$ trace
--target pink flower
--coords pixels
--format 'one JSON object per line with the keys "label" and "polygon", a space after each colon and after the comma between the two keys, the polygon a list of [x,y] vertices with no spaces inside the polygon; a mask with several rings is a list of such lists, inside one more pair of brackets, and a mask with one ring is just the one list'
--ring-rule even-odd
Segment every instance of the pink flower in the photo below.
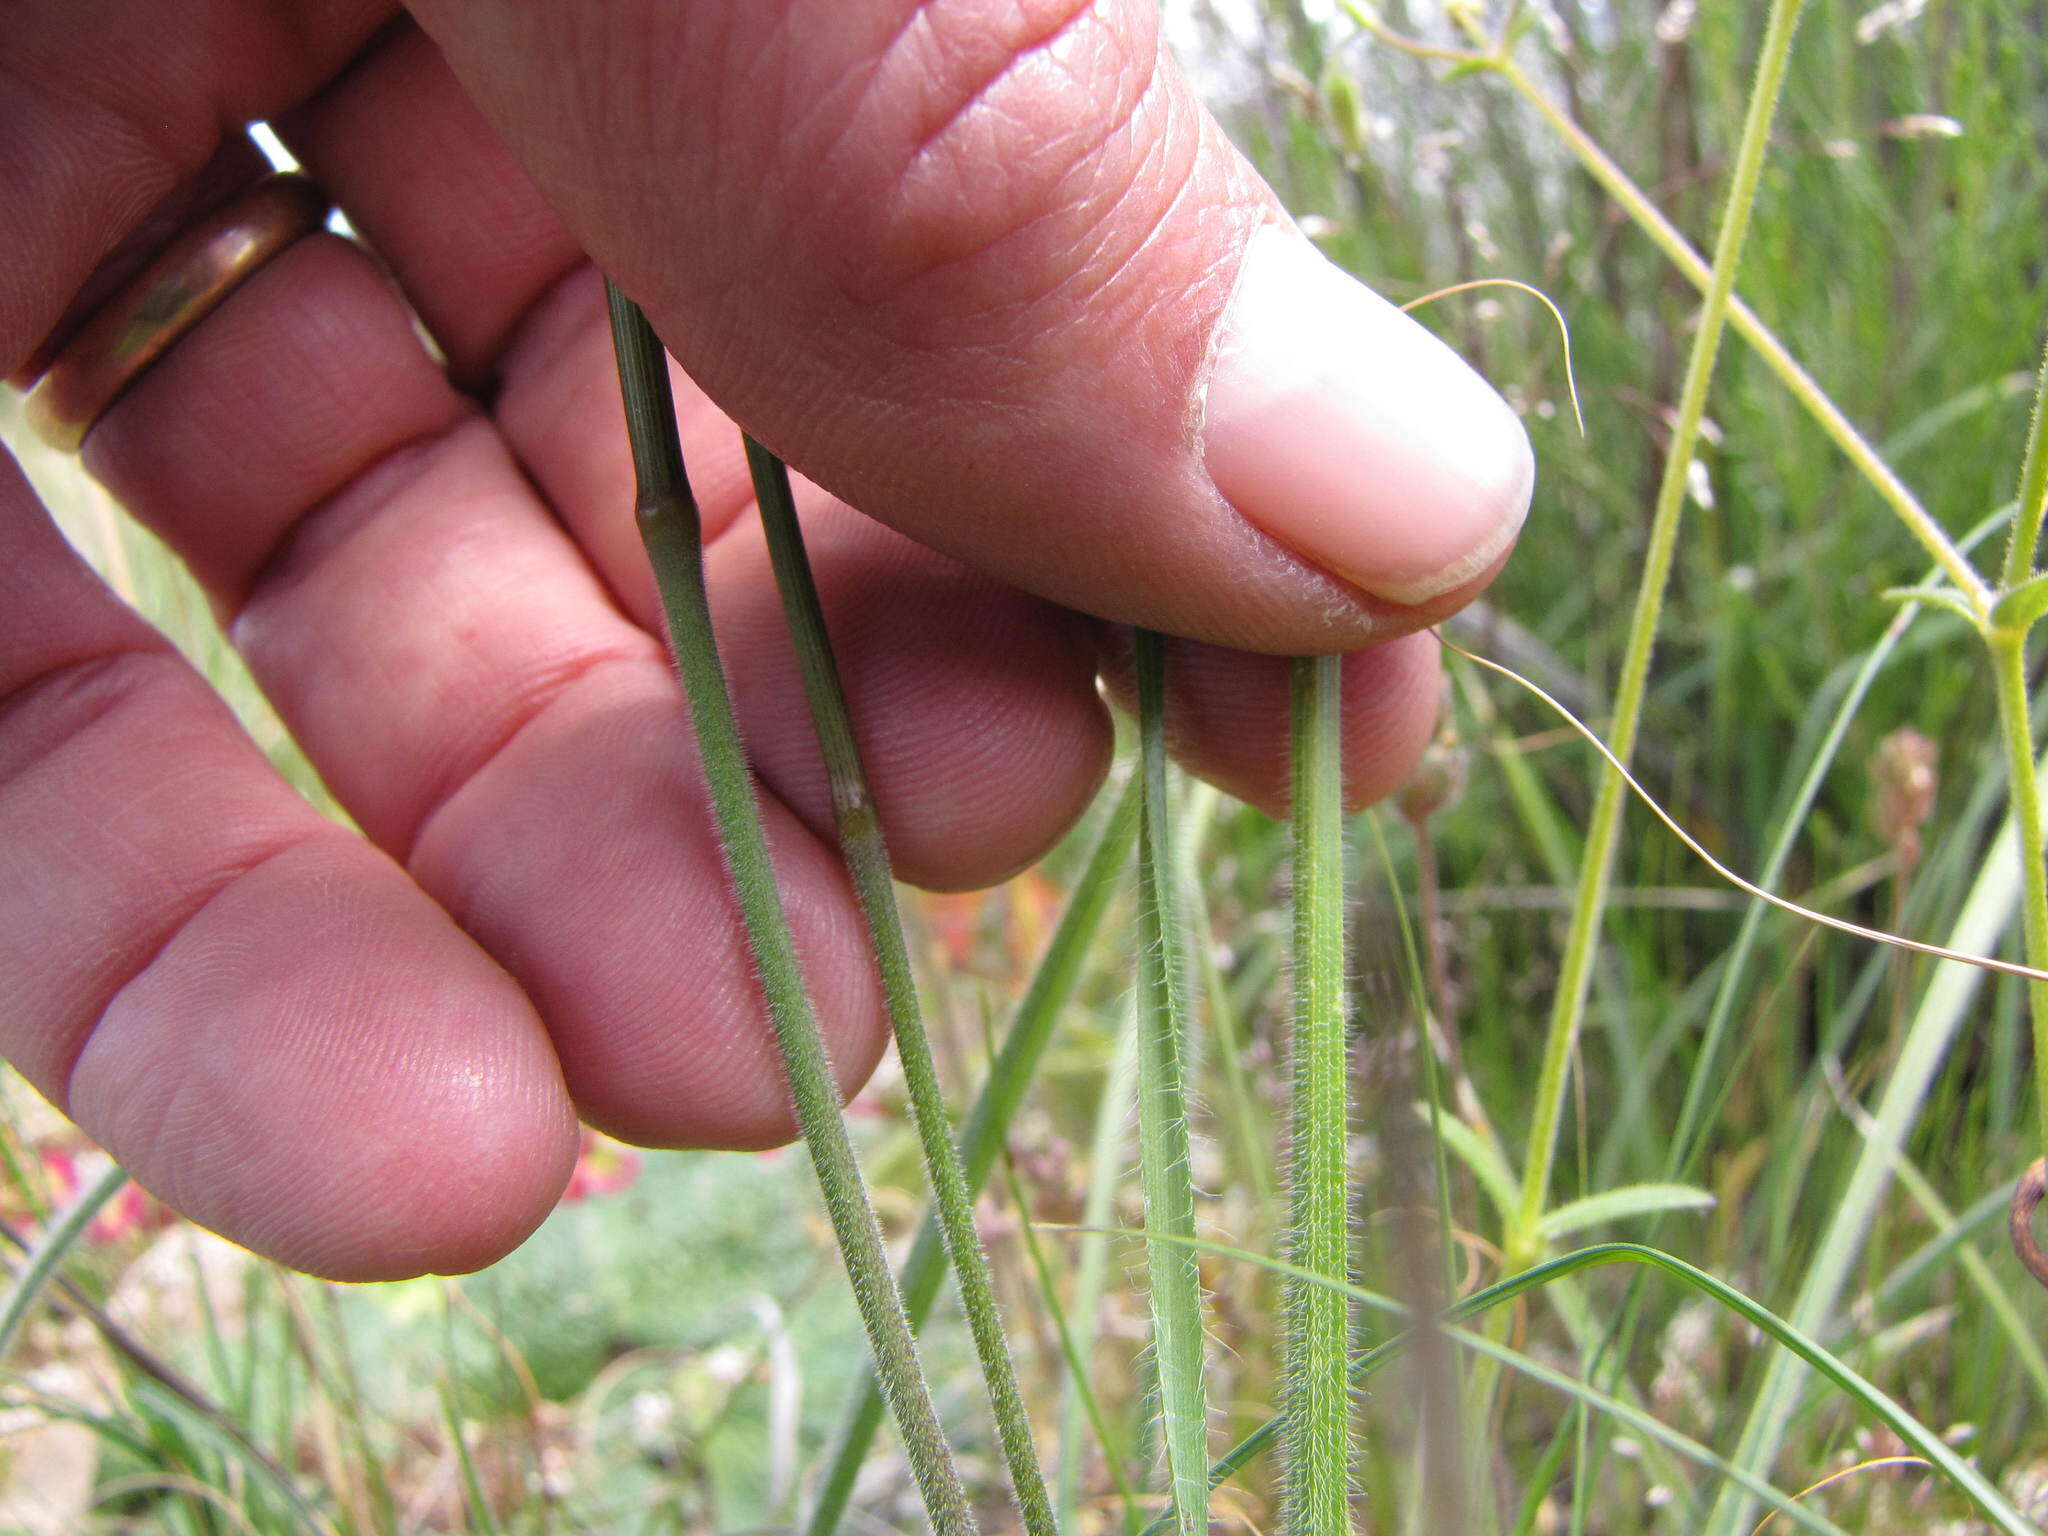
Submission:
{"label": "pink flower", "polygon": [[640,1154],[633,1150],[584,1126],[580,1134],[579,1155],[561,1200],[563,1204],[578,1203],[593,1196],[614,1193],[635,1183],[641,1168]]}

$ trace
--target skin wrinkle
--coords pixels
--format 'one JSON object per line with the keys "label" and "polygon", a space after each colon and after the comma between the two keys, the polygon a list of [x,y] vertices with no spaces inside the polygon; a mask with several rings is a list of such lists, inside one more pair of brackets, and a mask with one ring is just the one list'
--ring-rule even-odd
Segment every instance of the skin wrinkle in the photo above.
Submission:
{"label": "skin wrinkle", "polygon": [[[88,1024],[70,1043],[57,1070],[53,1100],[66,1114],[73,1114],[73,1089],[80,1067],[107,1018],[126,994],[157,969],[182,935],[239,882],[325,835],[320,830],[306,830],[258,855],[246,857],[212,869],[170,919],[160,922],[161,937],[152,942],[146,955],[108,993]],[[80,1116],[93,1124],[103,1139],[119,1126],[121,1142],[129,1142],[132,1128],[122,1123],[118,1115],[93,1114],[89,1108]],[[108,1142],[107,1149],[119,1161],[125,1161],[124,1153]]]}
{"label": "skin wrinkle", "polygon": [[[919,7],[914,17],[877,61],[877,73],[904,74],[935,84],[940,99],[929,102],[915,130],[903,177],[907,180],[947,131],[972,115],[1007,77],[1028,66],[1034,53],[1054,51],[1061,39],[1094,13],[1096,0],[1059,0],[1044,18],[1036,15],[1044,0],[1010,0],[1009,11],[1027,13],[1029,20],[1010,34],[989,26],[986,15],[974,15],[963,25],[957,21],[960,5],[933,0]],[[963,56],[984,46],[991,48],[989,67],[961,78],[946,55],[954,54],[960,63],[972,63]],[[893,61],[906,49],[915,53],[936,52],[939,58],[917,57],[892,70]]]}
{"label": "skin wrinkle", "polygon": [[644,668],[651,661],[665,669],[664,661],[647,653],[609,653],[601,650],[563,663],[537,676],[523,679],[520,689],[506,700],[507,717],[468,753],[445,764],[424,796],[423,807],[402,838],[401,862],[410,868],[418,847],[442,812],[463,792],[484,779],[500,759],[513,749],[523,735],[540,725],[550,712],[616,667]]}
{"label": "skin wrinkle", "polygon": [[[933,281],[955,268],[960,288],[987,281],[991,270],[1024,275],[1030,287],[984,302],[985,309],[1011,316],[999,334],[1010,347],[1035,331],[1036,310],[1050,291],[1083,274],[1040,257],[1024,263],[997,259],[1002,246],[1023,247],[1048,227],[1061,247],[1079,247],[1089,231],[1122,218],[1129,179],[1095,174],[1102,160],[1125,134],[1156,80],[1156,69],[1125,61],[1119,88],[1105,103],[1098,83],[1080,78],[1060,45],[1085,29],[1109,31],[1094,0],[1064,0],[1055,24],[1042,36],[1005,50],[985,79],[945,95],[936,114],[928,110],[911,130],[915,141],[903,149],[882,151],[881,180],[890,189],[859,267],[842,267],[838,290],[853,304],[881,310],[874,323],[887,333],[889,311],[915,312]],[[857,155],[874,177],[875,144],[892,139],[889,107],[856,113],[845,132],[858,138]],[[945,59],[913,61],[925,95],[949,78]],[[953,346],[975,310],[955,303],[944,307]],[[1122,60],[1112,32],[1107,40],[1086,39],[1098,53]],[[903,86],[886,71],[874,91],[883,98]],[[1064,73],[1070,83],[1065,91],[1044,89],[1047,72]],[[1064,99],[1081,109],[1070,117],[1049,105]],[[1084,197],[1075,184],[1100,182]],[[1016,113],[1008,98],[1019,98],[1026,111]]]}

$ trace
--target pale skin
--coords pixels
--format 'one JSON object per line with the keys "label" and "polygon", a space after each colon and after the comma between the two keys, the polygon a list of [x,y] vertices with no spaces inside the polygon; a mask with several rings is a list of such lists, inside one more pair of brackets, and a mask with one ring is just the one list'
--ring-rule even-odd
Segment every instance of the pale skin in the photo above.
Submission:
{"label": "pale skin", "polygon": [[[1155,48],[1151,0],[530,3],[235,0],[27,0],[0,32],[0,370],[19,378],[78,297],[121,277],[120,244],[157,209],[168,229],[220,146],[222,124],[269,118],[378,255],[316,235],[267,265],[110,410],[85,445],[85,462],[197,572],[258,678],[364,835],[326,823],[279,780],[206,686],[68,552],[10,463],[0,467],[0,1050],[146,1184],[195,1219],[298,1268],[351,1279],[470,1269],[507,1252],[548,1211],[570,1170],[576,1118],[650,1145],[763,1147],[793,1133],[631,520],[631,481],[594,257],[643,305],[678,359],[682,440],[705,511],[712,595],[785,894],[847,1090],[872,1070],[885,1030],[751,503],[735,418],[790,461],[874,790],[901,873],[938,889],[990,884],[1044,852],[1099,787],[1111,745],[1097,674],[1123,695],[1129,623],[1171,632],[1175,746],[1188,766],[1271,810],[1284,808],[1286,654],[1346,650],[1347,793],[1362,804],[1397,784],[1430,736],[1439,689],[1430,624],[1476,594],[1498,565],[1529,496],[1519,428],[1467,426],[1465,376],[1394,331],[1340,391],[1390,467],[1351,518],[1326,516],[1335,470],[1291,474],[1319,445],[1282,441],[1298,412],[1230,347],[1242,412],[1206,395],[1255,234],[1283,216]],[[1316,518],[1287,502],[1313,483]]]}

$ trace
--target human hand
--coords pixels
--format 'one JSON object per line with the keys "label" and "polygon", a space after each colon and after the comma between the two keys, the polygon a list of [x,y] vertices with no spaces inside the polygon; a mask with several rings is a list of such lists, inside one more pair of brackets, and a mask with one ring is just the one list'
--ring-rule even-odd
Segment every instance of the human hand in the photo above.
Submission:
{"label": "human hand", "polygon": [[0,282],[0,369],[21,379],[54,330],[132,275],[123,237],[144,255],[252,172],[219,125],[271,118],[377,255],[313,234],[265,264],[108,409],[84,445],[86,463],[193,568],[282,716],[368,838],[326,823],[276,777],[203,682],[72,557],[9,464],[0,487],[0,1050],[142,1181],[190,1217],[296,1267],[355,1279],[477,1267],[512,1247],[554,1203],[573,1158],[576,1114],[632,1141],[762,1147],[792,1131],[631,519],[631,480],[594,256],[640,302],[702,390],[678,380],[682,439],[706,517],[712,597],[788,905],[843,1082],[862,1081],[882,1049],[882,1016],[748,490],[735,419],[811,478],[799,501],[868,769],[901,873],[937,888],[991,883],[1044,851],[1089,801],[1110,753],[1096,671],[1122,689],[1128,623],[1170,631],[1176,745],[1189,767],[1273,809],[1285,798],[1285,654],[1346,649],[1348,793],[1363,802],[1397,783],[1430,734],[1438,701],[1431,623],[1479,590],[1513,541],[1532,479],[1526,441],[1506,406],[1423,332],[1320,262],[1155,49],[1151,0],[583,4],[424,0],[415,12],[452,59],[377,0],[203,0],[17,7],[0,42],[0,197],[12,257]]}

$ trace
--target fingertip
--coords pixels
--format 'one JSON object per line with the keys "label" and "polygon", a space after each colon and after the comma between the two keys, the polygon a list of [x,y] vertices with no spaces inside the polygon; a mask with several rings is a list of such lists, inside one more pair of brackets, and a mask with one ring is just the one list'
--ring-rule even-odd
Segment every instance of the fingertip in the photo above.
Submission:
{"label": "fingertip", "polygon": [[1480,375],[1430,332],[1330,261],[1293,227],[1271,223],[1254,234],[1243,257],[1238,287],[1223,320],[1204,400],[1204,459],[1220,493],[1246,518],[1286,546],[1384,601],[1410,608],[1470,586],[1511,548],[1528,510],[1536,466],[1527,435],[1514,411]]}
{"label": "fingertip", "polygon": [[362,1281],[476,1269],[509,1252],[546,1216],[565,1184],[575,1155],[575,1122],[547,1036],[521,991],[386,859],[340,832],[296,844],[240,875],[212,899],[114,999],[72,1069],[70,1112],[147,1187],[189,1218],[289,1266],[335,1279]]}

